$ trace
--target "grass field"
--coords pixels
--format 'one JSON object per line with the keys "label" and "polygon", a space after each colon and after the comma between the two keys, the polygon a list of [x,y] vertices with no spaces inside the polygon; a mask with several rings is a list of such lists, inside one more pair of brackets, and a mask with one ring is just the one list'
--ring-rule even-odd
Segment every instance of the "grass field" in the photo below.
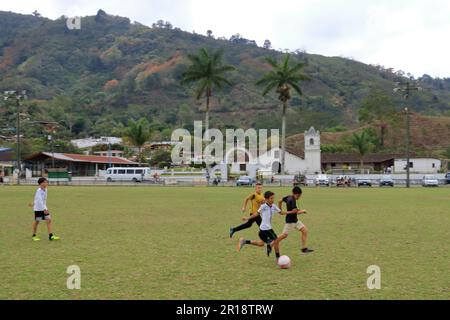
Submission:
{"label": "grass field", "polygon": [[[450,299],[450,189],[305,189],[301,206],[311,213],[301,219],[310,228],[310,245],[317,252],[307,256],[299,254],[299,234],[293,234],[282,244],[281,251],[293,259],[293,267],[287,271],[278,269],[273,258],[267,258],[264,249],[246,247],[241,253],[236,252],[236,242],[241,235],[253,239],[257,237],[257,227],[238,234],[230,241],[228,234],[229,227],[240,223],[242,200],[252,189],[224,188],[94,187],[50,187],[48,205],[53,216],[55,233],[63,237],[61,242],[48,242],[45,227],[41,224],[39,232],[42,242],[31,242],[31,226],[33,215],[27,205],[33,198],[35,187],[5,187],[0,188],[0,299]],[[366,281],[369,276],[366,271],[371,264],[381,267],[382,290],[367,290]],[[67,290],[66,284],[68,265],[78,265],[81,269],[81,290]],[[280,232],[283,225],[282,217],[275,217],[275,231]],[[274,188],[278,196],[287,194],[290,190]]]}

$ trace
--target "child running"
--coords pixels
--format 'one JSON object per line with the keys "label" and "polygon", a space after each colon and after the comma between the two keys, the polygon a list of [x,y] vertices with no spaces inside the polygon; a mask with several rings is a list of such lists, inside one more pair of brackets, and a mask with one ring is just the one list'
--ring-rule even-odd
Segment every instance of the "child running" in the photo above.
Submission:
{"label": "child running", "polygon": [[40,178],[38,181],[39,187],[35,194],[34,203],[29,206],[34,208],[35,218],[32,229],[33,229],[33,233],[32,240],[35,241],[40,241],[40,239],[37,235],[37,229],[40,221],[47,221],[47,227],[50,241],[60,240],[60,238],[52,234],[52,223],[51,216],[47,207],[46,203],[47,197],[47,193],[48,181],[44,178]]}
{"label": "child running", "polygon": [[237,246],[237,250],[240,252],[245,245],[251,245],[261,247],[263,247],[265,243],[267,246],[267,254],[269,257],[273,247],[275,251],[277,261],[280,256],[279,243],[277,236],[272,227],[271,221],[274,214],[277,213],[281,215],[287,215],[293,212],[282,212],[274,203],[274,199],[275,194],[271,191],[267,191],[264,195],[265,200],[265,204],[262,205],[257,212],[252,215],[248,220],[253,219],[260,215],[262,221],[260,226],[260,230],[259,235],[260,240],[246,240],[243,238],[240,239]]}
{"label": "child running", "polygon": [[277,241],[280,242],[288,237],[289,233],[294,230],[297,230],[301,232],[301,237],[302,247],[301,252],[307,254],[315,251],[310,249],[307,246],[308,230],[306,226],[298,219],[298,215],[303,214],[307,214],[307,211],[298,209],[297,205],[297,201],[301,198],[302,194],[302,189],[299,187],[295,187],[292,191],[292,195],[284,197],[283,199],[279,200],[278,204],[279,208],[282,208],[283,202],[286,203],[287,210],[293,213],[286,215],[286,223],[283,230],[282,234],[278,237]]}
{"label": "child running", "polygon": [[[250,216],[256,213],[265,200],[262,194],[262,183],[257,183],[255,187],[255,192],[246,197],[242,209],[242,213],[245,213],[247,206],[249,202],[251,203],[250,212]],[[259,227],[261,223],[261,218],[259,215],[254,218],[250,219],[246,217],[243,217],[242,220],[247,222],[237,227],[230,228],[230,238],[232,238],[235,233],[252,227],[255,222]]]}

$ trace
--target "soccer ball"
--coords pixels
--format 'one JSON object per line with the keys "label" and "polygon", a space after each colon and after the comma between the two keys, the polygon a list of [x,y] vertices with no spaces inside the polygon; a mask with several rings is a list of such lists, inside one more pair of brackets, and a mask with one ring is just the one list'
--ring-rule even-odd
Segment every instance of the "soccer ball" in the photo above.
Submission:
{"label": "soccer ball", "polygon": [[278,264],[281,269],[289,269],[291,266],[291,259],[287,256],[281,256],[278,260]]}

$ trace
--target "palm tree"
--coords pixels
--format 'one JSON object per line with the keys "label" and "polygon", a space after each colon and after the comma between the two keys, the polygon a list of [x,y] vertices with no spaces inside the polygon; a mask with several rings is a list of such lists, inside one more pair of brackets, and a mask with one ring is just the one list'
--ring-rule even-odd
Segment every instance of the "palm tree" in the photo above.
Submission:
{"label": "palm tree", "polygon": [[213,91],[213,89],[222,89],[224,84],[231,85],[230,81],[225,78],[225,74],[230,71],[234,71],[235,67],[228,65],[224,65],[222,61],[223,57],[223,51],[221,50],[211,52],[204,48],[201,48],[197,55],[189,54],[188,58],[192,63],[184,73],[183,72],[181,83],[186,84],[197,83],[196,94],[197,101],[206,96],[205,128],[205,130],[209,130],[209,123],[210,101]]}
{"label": "palm tree", "polygon": [[370,152],[372,146],[365,131],[364,130],[361,134],[353,133],[353,135],[350,140],[350,144],[358,153],[360,157],[360,163],[361,173],[363,173],[364,160],[363,162],[363,160],[364,156]]}
{"label": "palm tree", "polygon": [[146,118],[142,118],[136,121],[130,120],[126,131],[124,136],[126,140],[130,142],[134,146],[138,148],[138,161],[141,161],[142,155],[142,148],[145,144],[151,137],[151,132],[149,128],[149,123]]}
{"label": "palm tree", "polygon": [[274,89],[276,89],[276,93],[280,95],[278,98],[282,104],[282,143],[281,166],[281,173],[285,174],[285,158],[286,126],[286,114],[288,103],[291,98],[290,90],[292,89],[300,96],[304,95],[298,83],[311,79],[300,71],[307,65],[304,63],[297,63],[291,67],[289,63],[292,55],[288,54],[284,57],[284,61],[280,64],[272,57],[268,57],[264,60],[274,69],[266,74],[255,84],[266,86],[263,92],[263,96],[265,96]]}

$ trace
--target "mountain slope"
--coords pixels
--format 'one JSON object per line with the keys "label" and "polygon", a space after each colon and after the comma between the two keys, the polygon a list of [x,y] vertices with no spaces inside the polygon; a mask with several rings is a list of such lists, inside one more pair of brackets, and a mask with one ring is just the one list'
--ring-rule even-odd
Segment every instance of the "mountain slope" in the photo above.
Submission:
{"label": "mountain slope", "polygon": [[[214,49],[224,49],[226,62],[235,65],[239,71],[230,75],[233,86],[213,95],[211,125],[221,128],[238,127],[273,128],[280,124],[279,105],[274,94],[264,99],[255,83],[269,67],[262,60],[266,56],[282,57],[282,53],[257,47],[252,41],[236,37],[231,40],[216,39],[175,29],[155,27],[150,28],[122,17],[110,16],[100,10],[96,16],[82,17],[81,30],[67,30],[65,17],[55,20],[4,12],[0,12],[0,90],[26,89],[29,97],[25,111],[31,118],[61,121],[66,126],[65,136],[78,136],[119,134],[130,118],[148,117],[161,138],[167,138],[172,128],[181,126],[191,128],[193,119],[199,120],[203,118],[203,101],[195,101],[192,88],[180,86],[181,73],[187,68],[188,62],[186,56],[202,47]],[[309,63],[305,71],[313,80],[303,84],[305,97],[293,97],[288,113],[288,134],[294,134],[303,131],[313,125],[322,131],[338,125],[344,125],[351,128],[357,126],[357,112],[364,97],[373,89],[381,89],[391,93],[396,81],[407,80],[400,73],[338,57],[327,57],[297,52],[294,58]],[[419,113],[434,115],[448,114],[450,107],[450,79],[434,79],[426,76],[420,79],[426,90],[411,99],[412,110]],[[0,126],[7,126],[13,121],[12,112],[5,104],[0,108],[1,120]],[[403,103],[400,96],[395,96],[399,109]]]}

